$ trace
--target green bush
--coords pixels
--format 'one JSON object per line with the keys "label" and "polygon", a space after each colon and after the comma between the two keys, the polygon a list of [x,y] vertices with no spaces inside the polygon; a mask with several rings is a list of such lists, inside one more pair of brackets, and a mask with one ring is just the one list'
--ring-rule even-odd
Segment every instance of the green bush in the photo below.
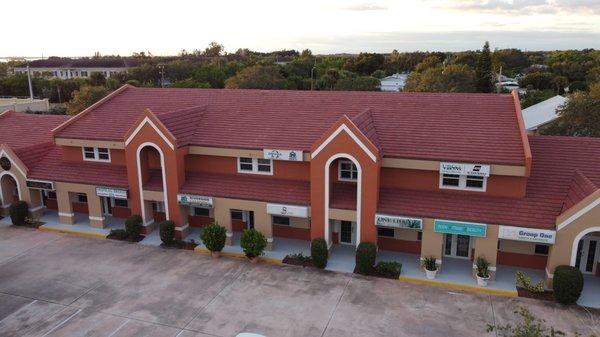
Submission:
{"label": "green bush", "polygon": [[159,224],[159,232],[161,241],[166,245],[169,245],[173,243],[175,238],[175,225],[173,221],[167,220],[168,221],[164,221]]}
{"label": "green bush", "polygon": [[432,256],[427,257],[423,258],[422,263],[422,265],[425,270],[432,271],[436,271],[437,269],[436,258]]}
{"label": "green bush", "polygon": [[533,293],[543,293],[544,291],[544,281],[542,280],[535,284],[532,284],[532,282],[530,278],[525,276],[523,272],[517,271],[516,276],[516,282],[517,286],[525,289]]}
{"label": "green bush", "polygon": [[254,229],[248,229],[243,231],[242,236],[241,234],[240,244],[243,251],[248,258],[252,258],[257,257],[263,254],[265,249],[267,245],[267,241],[262,233]]}
{"label": "green bush", "polygon": [[317,267],[322,269],[326,267],[328,258],[328,249],[326,241],[322,238],[316,238],[311,241],[311,257],[314,265]]}
{"label": "green bush", "polygon": [[224,248],[226,240],[226,231],[225,227],[218,225],[218,223],[212,223],[205,227],[202,232],[200,238],[208,250],[212,252],[220,252]]}
{"label": "green bush", "polygon": [[26,219],[28,215],[28,204],[24,201],[19,200],[11,204],[9,211],[12,223],[15,225],[22,226],[26,224]]}
{"label": "green bush", "polygon": [[565,265],[557,266],[554,272],[553,283],[554,297],[556,301],[562,304],[572,304],[576,303],[580,296],[583,289],[584,281],[581,271],[575,267]]}
{"label": "green bush", "polygon": [[377,254],[377,248],[375,244],[368,242],[363,242],[358,245],[356,252],[356,271],[360,274],[368,275],[373,272]]}
{"label": "green bush", "polygon": [[110,239],[121,240],[123,240],[127,239],[127,234],[125,230],[123,229],[112,229],[107,237]]}
{"label": "green bush", "polygon": [[375,273],[379,276],[394,279],[398,279],[401,273],[401,269],[402,267],[401,263],[393,261],[380,261],[375,267]]}
{"label": "green bush", "polygon": [[488,278],[490,277],[489,270],[490,263],[483,257],[479,257],[476,259],[476,263],[477,275],[481,278]]}
{"label": "green bush", "polygon": [[141,234],[143,230],[143,224],[142,226],[143,221],[141,216],[139,215],[133,215],[129,217],[128,217],[125,222],[125,228],[127,235],[130,239],[134,239],[138,238]]}

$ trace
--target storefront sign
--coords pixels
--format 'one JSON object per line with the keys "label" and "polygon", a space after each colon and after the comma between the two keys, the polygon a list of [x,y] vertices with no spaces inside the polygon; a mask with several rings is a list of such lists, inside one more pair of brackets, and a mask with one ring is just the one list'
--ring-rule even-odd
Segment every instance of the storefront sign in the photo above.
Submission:
{"label": "storefront sign", "polygon": [[178,202],[182,204],[207,208],[212,208],[213,206],[213,198],[205,196],[192,195],[186,194],[178,194]]}
{"label": "storefront sign", "polygon": [[10,161],[7,157],[1,157],[0,160],[0,167],[7,171],[10,170],[12,165]]}
{"label": "storefront sign", "polygon": [[521,227],[505,226],[499,226],[499,238],[504,239],[521,241],[525,241],[550,244],[554,244],[555,240],[556,232],[552,230],[546,230],[526,228]]}
{"label": "storefront sign", "polygon": [[413,229],[422,230],[423,226],[422,223],[422,219],[397,216],[388,215],[380,214],[375,214],[375,222],[376,226]]}
{"label": "storefront sign", "polygon": [[96,194],[97,196],[106,197],[110,197],[118,199],[127,199],[128,197],[128,190],[108,187],[96,187]]}
{"label": "storefront sign", "polygon": [[55,189],[53,184],[54,183],[49,181],[33,180],[26,180],[26,183],[27,187],[35,189],[46,190],[51,190],[51,191]]}
{"label": "storefront sign", "polygon": [[490,165],[472,164],[450,163],[444,162],[440,162],[440,172],[443,174],[448,174],[465,175],[487,177],[490,175]]}
{"label": "storefront sign", "polygon": [[302,206],[298,206],[278,204],[267,204],[267,214],[286,216],[295,217],[308,218],[308,207]]}
{"label": "storefront sign", "polygon": [[264,158],[267,159],[277,160],[296,161],[303,161],[303,151],[289,150],[268,149],[264,149]]}
{"label": "storefront sign", "polygon": [[480,237],[486,237],[487,229],[487,224],[465,222],[435,219],[434,224],[434,231],[439,233],[454,234],[473,236]]}

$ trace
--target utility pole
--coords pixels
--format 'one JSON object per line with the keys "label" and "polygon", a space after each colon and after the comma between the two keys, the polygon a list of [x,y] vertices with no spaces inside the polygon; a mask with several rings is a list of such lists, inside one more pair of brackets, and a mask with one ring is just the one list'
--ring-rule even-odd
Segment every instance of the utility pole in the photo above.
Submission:
{"label": "utility pole", "polygon": [[31,79],[31,75],[29,63],[28,61],[27,65],[27,69],[28,81],[30,97],[30,98],[32,102],[34,98],[33,93],[32,83]]}

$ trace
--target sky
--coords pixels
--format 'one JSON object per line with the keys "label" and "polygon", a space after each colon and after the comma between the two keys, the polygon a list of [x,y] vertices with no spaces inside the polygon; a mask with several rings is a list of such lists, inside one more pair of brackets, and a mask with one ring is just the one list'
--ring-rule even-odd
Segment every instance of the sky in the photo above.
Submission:
{"label": "sky", "polygon": [[519,48],[525,50],[542,50],[600,48],[600,0],[325,0],[214,0],[210,1],[190,0],[145,1],[121,0],[52,0],[31,0],[27,1],[5,0],[0,5],[2,19],[0,57],[15,56],[37,57],[58,56],[91,56],[97,51],[104,55],[130,55],[134,52],[149,51],[154,55],[176,55],[183,49],[190,51],[205,48],[212,40],[223,44],[227,52],[234,52],[239,48],[263,51],[286,49],[310,49],[316,54],[406,51],[455,51],[480,49],[485,40],[489,40],[492,48]]}

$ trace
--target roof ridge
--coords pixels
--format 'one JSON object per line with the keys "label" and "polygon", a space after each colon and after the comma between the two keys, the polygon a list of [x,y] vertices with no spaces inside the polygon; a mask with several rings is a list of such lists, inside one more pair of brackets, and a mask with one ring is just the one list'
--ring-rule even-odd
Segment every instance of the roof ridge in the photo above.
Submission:
{"label": "roof ridge", "polygon": [[364,135],[371,140],[371,141],[377,148],[381,150],[379,138],[375,124],[372,115],[372,108],[368,107],[363,111],[357,114],[351,118],[349,118]]}

